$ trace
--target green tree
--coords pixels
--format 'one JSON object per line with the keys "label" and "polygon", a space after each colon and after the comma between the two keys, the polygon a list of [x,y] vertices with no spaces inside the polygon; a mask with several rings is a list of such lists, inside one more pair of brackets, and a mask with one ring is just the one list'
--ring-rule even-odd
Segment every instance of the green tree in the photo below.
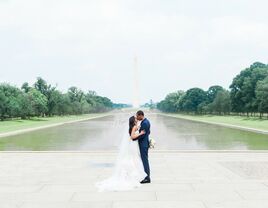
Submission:
{"label": "green tree", "polygon": [[171,93],[166,96],[164,100],[157,104],[157,108],[165,112],[176,112],[180,110],[179,105],[180,100],[183,96],[185,93],[182,91],[176,91],[178,92]]}
{"label": "green tree", "polygon": [[98,96],[94,91],[90,91],[85,95],[85,99],[88,104],[88,108],[90,112],[101,112],[109,110],[112,108],[113,108],[113,104],[111,100],[109,98],[105,97]]}
{"label": "green tree", "polygon": [[222,86],[217,85],[209,87],[209,89],[207,91],[207,97],[208,99],[207,98],[208,103],[212,103],[216,97],[219,91],[220,91],[224,90]]}
{"label": "green tree", "polygon": [[18,114],[18,116],[22,118],[23,119],[29,118],[34,115],[34,110],[28,93],[22,92],[19,97],[19,101],[21,108],[21,109]]}
{"label": "green tree", "polygon": [[83,112],[83,108],[85,104],[85,97],[83,91],[79,89],[78,88],[73,86],[69,88],[68,93],[71,103],[72,108],[72,112],[75,114],[82,114]]}
{"label": "green tree", "polygon": [[258,110],[258,106],[256,100],[256,94],[255,94],[257,82],[263,80],[268,74],[268,66],[264,64],[257,62],[256,62],[249,67],[242,71],[233,80],[232,84],[230,85],[231,93],[231,100],[232,110],[235,112],[246,112],[248,116],[249,112],[257,112]]}
{"label": "green tree", "polygon": [[60,109],[62,106],[63,98],[63,94],[59,91],[54,88],[52,88],[48,90],[47,97],[47,101],[48,115],[52,116],[53,115],[58,115],[62,114],[59,112],[61,111]]}
{"label": "green tree", "polygon": [[0,85],[0,114],[1,120],[4,120],[6,115],[7,115],[8,101],[8,99],[6,95],[5,96],[5,91],[3,90],[4,86],[2,85]]}
{"label": "green tree", "polygon": [[76,87],[70,87],[67,93],[63,93],[55,88],[49,84],[42,78],[38,77],[32,88],[26,81],[22,86],[21,89],[4,83],[0,85],[0,119],[3,120],[9,118],[20,117],[24,119],[34,116],[46,116],[74,114],[78,114],[107,111],[112,109],[114,105],[110,99],[106,97],[98,96],[94,91],[90,91],[86,94],[81,90]]}
{"label": "green tree", "polygon": [[58,115],[64,115],[73,114],[72,109],[72,105],[68,94],[66,93],[67,94],[62,94],[62,96],[61,96],[57,106],[58,108]]}
{"label": "green tree", "polygon": [[32,110],[32,116],[44,116],[47,111],[47,101],[48,103],[46,96],[44,95],[39,91],[33,88],[29,91],[28,96],[28,98],[30,102],[33,109]]}
{"label": "green tree", "polygon": [[30,87],[28,82],[26,82],[22,85],[21,89],[26,93],[28,93],[30,91],[31,87]]}
{"label": "green tree", "polygon": [[268,113],[268,75],[263,81],[259,81],[257,84],[256,91],[257,102],[256,104],[258,105],[258,109],[260,113],[260,117],[262,117],[263,113]]}
{"label": "green tree", "polygon": [[23,109],[21,107],[20,103],[21,95],[22,92],[16,87],[12,86],[8,84],[1,84],[0,87],[0,114],[1,120],[4,120],[5,118],[9,118],[18,116],[21,110],[22,111]]}
{"label": "green tree", "polygon": [[49,86],[46,81],[40,77],[38,77],[36,82],[34,84],[34,88],[40,92],[44,95],[47,96],[48,90],[50,88],[50,84]]}
{"label": "green tree", "polygon": [[49,84],[43,79],[40,77],[38,77],[36,82],[34,85],[35,89],[36,89],[40,92],[45,96],[46,96],[47,100],[47,113],[50,117],[51,116],[54,114],[56,114],[57,104],[60,98],[58,97],[62,94],[60,92],[56,90],[56,87]]}
{"label": "green tree", "polygon": [[211,107],[213,111],[218,113],[219,114],[228,114],[230,112],[231,108],[231,104],[230,93],[226,90],[222,90],[218,92],[214,100],[211,105]]}
{"label": "green tree", "polygon": [[187,90],[185,95],[180,99],[179,105],[181,110],[187,112],[193,112],[198,113],[199,108],[198,107],[203,103],[207,102],[207,93],[203,90],[199,88],[192,88],[188,90]]}

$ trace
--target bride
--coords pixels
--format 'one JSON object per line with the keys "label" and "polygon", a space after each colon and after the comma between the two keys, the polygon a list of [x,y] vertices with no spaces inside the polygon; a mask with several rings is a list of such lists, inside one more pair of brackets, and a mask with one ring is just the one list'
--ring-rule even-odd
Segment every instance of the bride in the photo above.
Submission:
{"label": "bride", "polygon": [[140,182],[148,175],[144,171],[143,163],[141,159],[138,141],[132,141],[146,132],[142,130],[139,134],[139,127],[140,129],[139,123],[134,116],[129,118],[129,135],[127,138],[123,138],[120,148],[115,167],[112,176],[108,178],[103,181],[96,183],[96,187],[98,188],[99,192],[106,191],[118,191],[129,190],[141,186]]}

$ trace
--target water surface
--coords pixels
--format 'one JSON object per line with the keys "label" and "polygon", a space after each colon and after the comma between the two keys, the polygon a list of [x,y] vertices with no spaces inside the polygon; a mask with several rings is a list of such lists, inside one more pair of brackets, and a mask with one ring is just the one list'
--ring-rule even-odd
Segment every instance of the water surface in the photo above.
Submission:
{"label": "water surface", "polygon": [[[36,151],[45,150],[107,150],[117,150],[121,140],[128,137],[127,132],[127,122],[132,113],[116,113],[113,115],[86,121],[74,123],[26,133],[19,135],[0,138],[0,150],[4,151],[17,150],[32,150]],[[268,135],[259,134],[250,132],[207,124],[169,117],[157,114],[147,114],[148,119],[152,122],[151,136],[157,141],[157,150],[268,150]]]}

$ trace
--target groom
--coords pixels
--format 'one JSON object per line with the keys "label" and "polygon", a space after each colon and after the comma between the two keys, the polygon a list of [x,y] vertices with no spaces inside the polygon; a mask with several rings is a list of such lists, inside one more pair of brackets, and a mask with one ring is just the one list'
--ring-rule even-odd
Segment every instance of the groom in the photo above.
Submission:
{"label": "groom", "polygon": [[136,114],[136,116],[137,120],[141,121],[141,126],[139,131],[145,131],[145,134],[135,139],[136,140],[138,139],[139,146],[142,162],[143,162],[144,170],[147,175],[147,176],[143,181],[139,182],[143,184],[145,183],[149,183],[151,182],[150,175],[150,170],[148,158],[149,141],[150,129],[150,124],[149,120],[144,117],[144,112],[142,111],[138,111]]}

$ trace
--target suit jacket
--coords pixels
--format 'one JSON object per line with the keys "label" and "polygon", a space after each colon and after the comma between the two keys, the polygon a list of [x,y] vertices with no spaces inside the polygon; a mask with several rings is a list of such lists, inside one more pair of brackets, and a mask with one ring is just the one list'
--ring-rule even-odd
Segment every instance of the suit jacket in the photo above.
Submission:
{"label": "suit jacket", "polygon": [[136,141],[137,139],[140,147],[149,148],[149,142],[150,128],[150,124],[149,120],[145,118],[141,123],[141,126],[139,131],[140,133],[143,129],[146,133],[143,135],[142,135],[135,139]]}

